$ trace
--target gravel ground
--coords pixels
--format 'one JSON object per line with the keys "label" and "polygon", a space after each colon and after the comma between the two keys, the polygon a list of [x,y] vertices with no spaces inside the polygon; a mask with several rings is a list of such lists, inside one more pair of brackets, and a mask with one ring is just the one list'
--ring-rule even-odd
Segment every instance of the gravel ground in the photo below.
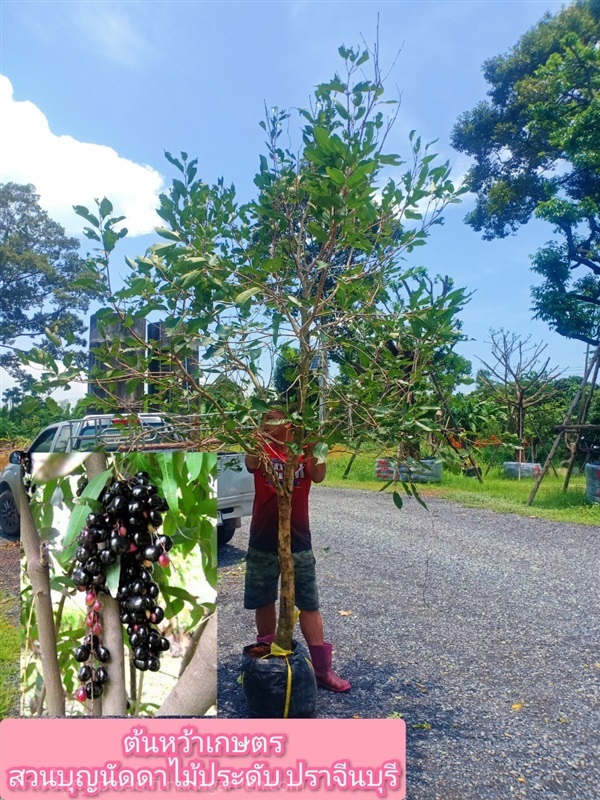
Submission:
{"label": "gravel ground", "polygon": [[[596,800],[600,795],[599,689],[600,667],[599,562],[600,536],[597,528],[494,513],[430,499],[428,513],[413,501],[398,512],[389,496],[376,493],[315,487],[311,495],[311,518],[326,636],[335,645],[334,666],[353,686],[345,696],[319,690],[317,716],[324,718],[372,718],[402,715],[407,724],[408,800],[502,800],[521,797]],[[248,714],[237,678],[242,647],[254,640],[253,615],[242,608],[244,569],[243,558],[248,536],[248,519],[219,555],[219,717],[243,717]]]}

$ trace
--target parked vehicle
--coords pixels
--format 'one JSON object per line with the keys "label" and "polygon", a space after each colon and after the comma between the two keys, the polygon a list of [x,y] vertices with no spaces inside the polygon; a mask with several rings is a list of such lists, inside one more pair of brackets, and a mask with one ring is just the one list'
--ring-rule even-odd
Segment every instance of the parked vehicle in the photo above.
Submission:
{"label": "parked vehicle", "polygon": [[[49,426],[40,432],[27,451],[14,451],[9,458],[9,463],[0,473],[0,530],[8,537],[18,537],[20,525],[19,511],[15,500],[19,483],[22,479],[22,463],[27,464],[28,471],[34,471],[37,462],[52,453],[88,452],[99,447],[109,452],[129,451],[133,449],[148,451],[163,451],[180,450],[186,447],[186,443],[178,433],[175,425],[168,423],[158,414],[139,414],[134,417],[111,414],[89,415],[81,419],[59,422]],[[219,546],[228,542],[241,522],[241,517],[251,515],[254,493],[253,479],[244,467],[243,454],[227,453],[218,453],[217,510],[217,541]]]}

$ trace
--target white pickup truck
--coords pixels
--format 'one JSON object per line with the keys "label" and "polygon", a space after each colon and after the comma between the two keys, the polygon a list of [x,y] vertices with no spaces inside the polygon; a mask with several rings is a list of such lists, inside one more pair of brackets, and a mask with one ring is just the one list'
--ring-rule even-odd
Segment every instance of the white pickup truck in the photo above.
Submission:
{"label": "white pickup truck", "polygon": [[[126,449],[165,451],[181,449],[176,429],[157,414],[138,414],[133,425],[131,419],[112,414],[88,415],[81,419],[55,423],[42,430],[25,453],[17,451],[10,455],[8,464],[0,473],[0,530],[6,537],[15,537],[19,535],[20,522],[18,509],[15,501],[18,483],[21,479],[21,462],[24,455],[35,466],[36,454],[84,452],[101,447],[110,452]],[[241,517],[251,515],[254,493],[253,478],[244,467],[244,456],[240,453],[218,453],[217,508],[217,541],[219,546],[228,542],[240,524]]]}

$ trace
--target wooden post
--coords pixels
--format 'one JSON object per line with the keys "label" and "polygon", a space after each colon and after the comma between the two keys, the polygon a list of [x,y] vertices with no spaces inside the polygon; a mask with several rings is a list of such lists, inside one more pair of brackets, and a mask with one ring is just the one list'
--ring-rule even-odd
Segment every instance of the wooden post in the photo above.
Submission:
{"label": "wooden post", "polygon": [[[600,359],[597,358],[590,384],[590,390],[578,417],[578,424],[585,424],[596,384],[598,376],[598,372],[600,367]],[[576,442],[570,457],[563,487],[563,492],[567,491],[577,455],[579,451],[579,442],[581,433],[578,429]]]}
{"label": "wooden post", "polygon": [[[594,356],[587,367],[583,377],[582,383],[563,420],[563,426],[567,425],[575,409],[578,405],[581,399],[585,387],[592,371],[600,360],[600,345],[596,350]],[[557,450],[563,434],[562,430],[557,436],[547,457],[541,472],[537,479],[535,484],[526,503],[527,506],[531,506],[539,488],[548,470],[550,464]]]}

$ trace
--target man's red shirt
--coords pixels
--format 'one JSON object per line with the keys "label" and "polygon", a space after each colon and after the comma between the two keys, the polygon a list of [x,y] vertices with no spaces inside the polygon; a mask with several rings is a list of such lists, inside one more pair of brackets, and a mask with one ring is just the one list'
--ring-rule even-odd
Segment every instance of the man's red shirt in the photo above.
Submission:
{"label": "man's red shirt", "polygon": [[[278,546],[278,531],[279,521],[277,495],[269,477],[259,467],[253,471],[255,489],[255,495],[250,530],[249,545],[257,549],[277,552]],[[292,496],[291,529],[291,539],[292,553],[311,549],[311,536],[309,523],[308,498],[312,481],[307,473],[305,458],[301,455],[294,479],[294,488]],[[282,449],[270,443],[264,448],[281,483],[283,481],[286,454]]]}

